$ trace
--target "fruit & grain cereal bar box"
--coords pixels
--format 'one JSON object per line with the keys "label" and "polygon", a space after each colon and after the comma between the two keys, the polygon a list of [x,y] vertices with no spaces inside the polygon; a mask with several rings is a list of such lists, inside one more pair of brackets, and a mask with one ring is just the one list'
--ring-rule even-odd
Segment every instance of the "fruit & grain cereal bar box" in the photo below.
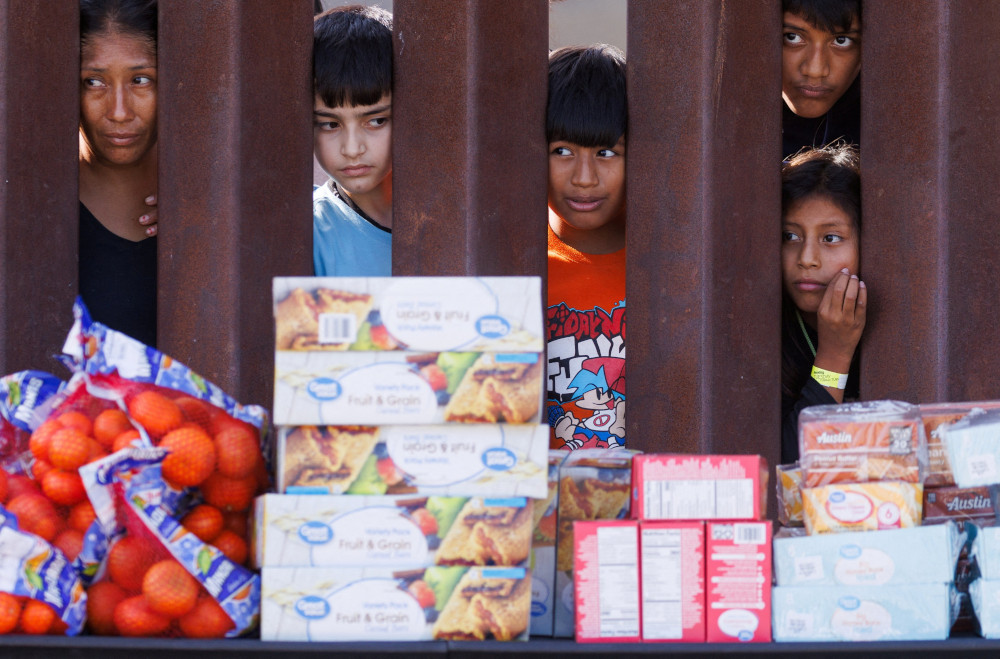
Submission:
{"label": "fruit & grain cereal bar box", "polygon": [[416,570],[396,570],[389,568],[317,568],[264,567],[262,571],[261,640],[321,641],[527,640],[531,600],[529,571],[525,568],[435,566]]}
{"label": "fruit & grain cereal bar box", "polygon": [[559,467],[571,451],[551,449],[548,453],[548,490],[546,499],[535,500],[532,545],[532,606],[531,635],[552,636],[555,601],[556,548],[556,537],[559,483]]}
{"label": "fruit & grain cereal bar box", "polygon": [[539,277],[399,277],[395,278],[275,278],[274,287],[276,330],[275,394],[274,417],[278,425],[477,423],[538,423],[541,418],[544,341]]}
{"label": "fruit & grain cereal bar box", "polygon": [[412,494],[546,497],[546,465],[548,446],[548,425],[477,424],[473,425],[390,426],[300,426],[279,428],[277,435],[278,491],[293,494]]}
{"label": "fruit & grain cereal bar box", "polygon": [[310,566],[417,568],[433,565],[473,565],[526,566],[530,556],[533,500],[522,497],[504,498],[388,495],[384,496],[282,495],[269,494],[257,498],[255,509],[255,567]]}

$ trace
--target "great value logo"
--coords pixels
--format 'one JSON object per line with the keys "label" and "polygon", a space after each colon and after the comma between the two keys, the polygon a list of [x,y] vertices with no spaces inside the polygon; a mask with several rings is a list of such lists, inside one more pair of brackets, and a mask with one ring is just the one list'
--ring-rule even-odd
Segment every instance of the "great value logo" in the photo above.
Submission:
{"label": "great value logo", "polygon": [[330,378],[316,378],[307,384],[307,391],[310,396],[318,400],[325,401],[334,400],[340,397],[342,393],[342,387],[338,381]]}
{"label": "great value logo", "polygon": [[485,338],[496,339],[506,336],[510,333],[511,327],[509,322],[501,316],[493,315],[488,315],[479,318],[476,322],[476,331]]}
{"label": "great value logo", "polygon": [[329,526],[321,522],[315,521],[310,521],[303,524],[299,527],[298,532],[299,537],[305,542],[309,544],[317,545],[329,543],[333,538],[333,531]]}
{"label": "great value logo", "polygon": [[499,447],[486,450],[483,454],[482,459],[483,463],[487,468],[498,471],[504,471],[512,469],[517,463],[516,455],[508,449]]}
{"label": "great value logo", "polygon": [[309,595],[298,600],[295,604],[295,609],[298,614],[307,619],[319,619],[327,617],[330,614],[331,608],[328,602],[324,599],[317,596]]}

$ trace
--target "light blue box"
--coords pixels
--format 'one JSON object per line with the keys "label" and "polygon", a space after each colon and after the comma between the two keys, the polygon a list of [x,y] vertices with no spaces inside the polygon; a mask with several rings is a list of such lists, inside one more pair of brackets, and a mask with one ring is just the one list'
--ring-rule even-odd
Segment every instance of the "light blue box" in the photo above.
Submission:
{"label": "light blue box", "polygon": [[1000,527],[977,527],[976,535],[972,542],[971,555],[975,558],[981,577],[987,580],[1000,580]]}
{"label": "light blue box", "polygon": [[887,584],[948,583],[953,581],[957,560],[964,538],[952,521],[939,525],[901,529],[814,535],[810,536],[775,538],[773,545],[774,569],[777,586],[812,586],[827,585],[872,586]]}
{"label": "light blue box", "polygon": [[913,640],[943,640],[947,638],[958,611],[957,593],[949,583],[900,585],[860,586],[774,587],[772,591],[773,637],[778,642]]}
{"label": "light blue box", "polygon": [[983,637],[991,639],[1000,639],[1000,580],[985,579],[981,578],[972,582],[969,587],[969,593],[980,627],[980,632]]}

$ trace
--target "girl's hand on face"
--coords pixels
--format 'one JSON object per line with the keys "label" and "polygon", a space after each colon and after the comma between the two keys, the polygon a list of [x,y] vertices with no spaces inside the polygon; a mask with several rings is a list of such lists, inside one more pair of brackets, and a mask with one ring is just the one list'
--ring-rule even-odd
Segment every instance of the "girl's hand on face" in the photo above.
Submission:
{"label": "girl's hand on face", "polygon": [[846,268],[835,276],[828,285],[817,314],[817,330],[818,340],[815,364],[820,367],[839,373],[847,373],[863,331],[866,321],[867,299],[867,290],[864,283],[855,275],[851,275]]}
{"label": "girl's hand on face", "polygon": [[156,195],[150,195],[143,200],[151,208],[146,213],[138,218],[138,223],[147,227],[145,232],[147,236],[151,237],[156,235],[158,230],[157,227],[158,220],[157,201]]}

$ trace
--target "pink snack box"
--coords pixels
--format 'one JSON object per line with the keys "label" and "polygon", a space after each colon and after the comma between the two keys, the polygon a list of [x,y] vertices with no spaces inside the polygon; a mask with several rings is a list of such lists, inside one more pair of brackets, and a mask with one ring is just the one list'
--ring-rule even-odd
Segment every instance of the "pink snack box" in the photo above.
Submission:
{"label": "pink snack box", "polygon": [[754,522],[727,522],[706,522],[706,578],[707,642],[771,642],[772,527],[770,521]]}
{"label": "pink snack box", "polygon": [[620,519],[620,521],[579,521],[574,523],[574,588],[576,631],[576,642],[640,642],[640,596],[638,542],[638,522]]}
{"label": "pink snack box", "polygon": [[757,520],[766,518],[766,491],[768,479],[767,460],[757,455],[640,454],[633,458],[632,517],[643,520],[691,520],[736,519]]}
{"label": "pink snack box", "polygon": [[706,633],[705,598],[705,523],[700,521],[680,522],[645,521],[640,523],[640,563],[642,608],[642,639],[647,642],[704,642]]}

